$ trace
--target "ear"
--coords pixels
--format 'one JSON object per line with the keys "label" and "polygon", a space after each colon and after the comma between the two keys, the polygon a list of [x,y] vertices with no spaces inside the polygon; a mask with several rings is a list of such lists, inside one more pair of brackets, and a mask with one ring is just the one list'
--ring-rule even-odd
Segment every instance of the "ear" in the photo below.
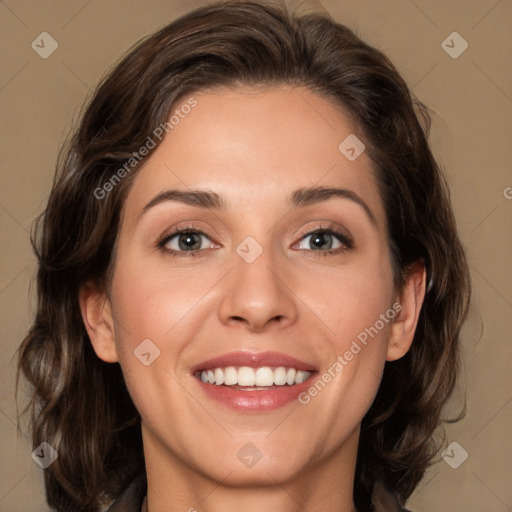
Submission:
{"label": "ear", "polygon": [[426,284],[426,269],[423,261],[417,261],[409,268],[403,289],[397,300],[402,309],[392,307],[399,311],[398,315],[394,320],[390,332],[386,360],[391,361],[399,359],[405,355],[412,344],[425,294]]}
{"label": "ear", "polygon": [[119,361],[115,340],[115,332],[110,303],[105,293],[101,291],[96,287],[91,284],[85,284],[80,288],[79,295],[79,300],[82,317],[94,350],[99,358],[106,362],[113,363]]}

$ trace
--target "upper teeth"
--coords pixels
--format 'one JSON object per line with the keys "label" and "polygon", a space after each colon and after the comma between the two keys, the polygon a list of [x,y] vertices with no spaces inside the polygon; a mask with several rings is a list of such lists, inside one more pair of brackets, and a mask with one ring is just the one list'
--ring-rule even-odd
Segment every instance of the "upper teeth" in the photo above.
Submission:
{"label": "upper teeth", "polygon": [[298,370],[294,368],[279,367],[275,368],[267,367],[253,368],[244,366],[239,368],[232,366],[224,368],[217,368],[201,371],[201,378],[202,382],[219,385],[226,385],[255,386],[262,387],[276,385],[287,385],[299,384],[305,381],[312,373],[308,371]]}

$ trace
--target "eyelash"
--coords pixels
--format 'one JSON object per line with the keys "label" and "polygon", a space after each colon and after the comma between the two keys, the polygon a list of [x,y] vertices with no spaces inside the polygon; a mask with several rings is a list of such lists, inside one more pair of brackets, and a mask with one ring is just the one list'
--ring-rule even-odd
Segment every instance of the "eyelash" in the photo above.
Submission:
{"label": "eyelash", "polygon": [[[299,242],[311,235],[318,233],[322,233],[332,235],[336,237],[342,245],[342,247],[323,251],[321,250],[316,251],[309,249],[298,249],[298,251],[304,252],[313,253],[314,257],[324,257],[343,253],[353,248],[354,244],[352,238],[347,234],[342,232],[330,223],[329,225],[324,225],[301,234]],[[165,236],[158,242],[157,247],[168,255],[175,257],[190,256],[195,257],[200,256],[205,249],[201,249],[190,251],[178,251],[164,247],[173,238],[182,234],[188,234],[192,233],[202,235],[211,240],[211,238],[208,234],[194,226],[186,226],[172,232],[171,234]]]}

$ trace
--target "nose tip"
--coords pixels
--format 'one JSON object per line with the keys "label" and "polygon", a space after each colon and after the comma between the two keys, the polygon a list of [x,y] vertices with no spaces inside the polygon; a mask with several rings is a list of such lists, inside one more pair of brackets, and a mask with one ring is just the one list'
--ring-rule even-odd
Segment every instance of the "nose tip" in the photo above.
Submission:
{"label": "nose tip", "polygon": [[241,260],[237,263],[236,268],[230,274],[224,293],[219,312],[220,318],[223,323],[231,327],[246,328],[252,331],[261,331],[268,328],[282,328],[296,321],[298,312],[293,296],[289,288],[275,270],[274,271],[261,255],[256,262],[249,264]]}

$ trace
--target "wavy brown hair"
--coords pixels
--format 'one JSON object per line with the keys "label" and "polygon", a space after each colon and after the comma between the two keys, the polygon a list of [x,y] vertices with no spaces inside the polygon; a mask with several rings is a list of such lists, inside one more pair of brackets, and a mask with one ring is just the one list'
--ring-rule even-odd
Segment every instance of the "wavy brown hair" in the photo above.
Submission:
{"label": "wavy brown hair", "polygon": [[123,203],[140,163],[101,198],[94,194],[130,159],[159,125],[166,122],[175,103],[193,93],[219,87],[292,85],[305,87],[326,98],[348,115],[363,138],[386,210],[390,250],[396,286],[399,291],[410,265],[421,259],[426,265],[429,283],[411,350],[400,360],[386,363],[378,394],[362,423],[354,492],[355,504],[361,512],[369,510],[373,485],[379,480],[404,503],[417,485],[437,450],[432,434],[441,421],[441,409],[454,388],[459,364],[459,333],[468,308],[470,293],[468,266],[458,235],[445,180],[427,144],[430,119],[427,109],[411,95],[406,84],[387,57],[358,38],[352,31],[321,13],[292,14],[279,4],[234,1],[214,4],[194,10],[136,45],[100,84],[82,114],[81,119],[59,159],[55,181],[47,205],[36,226],[33,243],[38,260],[36,316],[19,352],[19,368],[33,388],[30,403],[34,447],[45,440],[59,452],[59,457],[44,473],[48,503],[58,511],[95,512],[109,500],[114,499],[137,474],[144,472],[139,416],[127,391],[119,364],[104,364],[93,351],[81,317],[78,298],[80,286],[88,282],[108,288]]}

